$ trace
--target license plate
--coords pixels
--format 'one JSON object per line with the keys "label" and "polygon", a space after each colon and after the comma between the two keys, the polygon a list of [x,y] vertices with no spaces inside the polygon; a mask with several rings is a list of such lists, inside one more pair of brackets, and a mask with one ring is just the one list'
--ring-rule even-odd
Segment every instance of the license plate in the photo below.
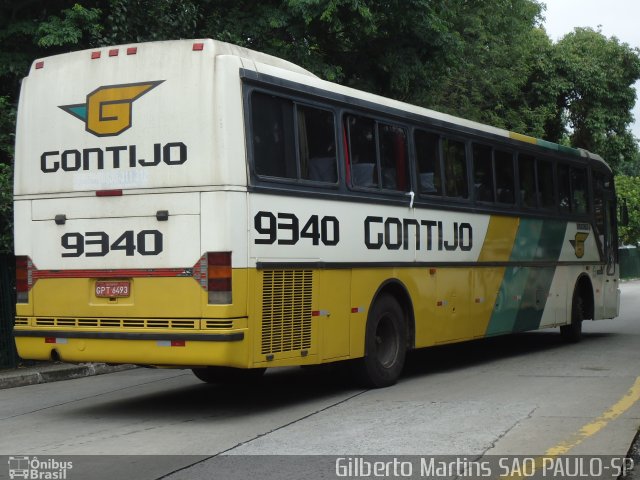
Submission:
{"label": "license plate", "polygon": [[130,281],[97,281],[95,287],[95,293],[96,297],[107,297],[111,298],[118,297],[130,297]]}

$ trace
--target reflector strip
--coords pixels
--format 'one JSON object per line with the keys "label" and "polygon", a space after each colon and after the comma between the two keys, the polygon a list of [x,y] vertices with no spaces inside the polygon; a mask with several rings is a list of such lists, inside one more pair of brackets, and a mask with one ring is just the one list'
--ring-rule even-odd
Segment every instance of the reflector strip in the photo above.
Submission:
{"label": "reflector strip", "polygon": [[40,62],[36,62],[35,67],[35,69],[42,69],[44,66],[44,61],[38,61]]}
{"label": "reflector strip", "polygon": [[329,316],[329,311],[325,310],[321,310],[317,311],[312,311],[312,316]]}
{"label": "reflector strip", "polygon": [[364,312],[364,307],[352,307],[351,309],[351,313],[360,313]]}
{"label": "reflector strip", "polygon": [[124,269],[102,270],[33,270],[32,275],[33,279],[70,278],[125,278],[148,277],[192,277],[191,269],[171,268],[160,268],[158,269]]}
{"label": "reflector strip", "polygon": [[109,56],[111,57],[118,56],[119,52],[119,50],[117,49],[111,49],[113,50],[109,50]]}
{"label": "reflector strip", "polygon": [[186,341],[184,340],[158,340],[160,341],[156,341],[156,345],[160,347],[185,347],[186,345]]}
{"label": "reflector strip", "polygon": [[127,48],[127,55],[133,55],[137,54],[137,47],[131,47]]}
{"label": "reflector strip", "polygon": [[195,51],[202,51],[204,48],[204,43],[194,43],[192,48],[194,52]]}
{"label": "reflector strip", "polygon": [[97,197],[118,196],[122,196],[124,192],[120,189],[113,189],[111,190],[99,190],[95,192],[95,193]]}
{"label": "reflector strip", "polygon": [[66,338],[59,338],[49,337],[45,337],[45,343],[50,344],[66,344],[68,343],[68,339]]}
{"label": "reflector strip", "polygon": [[91,53],[91,59],[99,59],[101,56],[101,52],[99,51],[95,51]]}

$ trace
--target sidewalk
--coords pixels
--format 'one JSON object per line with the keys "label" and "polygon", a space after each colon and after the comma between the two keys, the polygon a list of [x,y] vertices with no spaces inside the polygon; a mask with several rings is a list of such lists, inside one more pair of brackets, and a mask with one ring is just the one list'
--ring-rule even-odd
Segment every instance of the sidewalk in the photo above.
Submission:
{"label": "sidewalk", "polygon": [[72,364],[60,362],[40,362],[20,367],[14,369],[0,370],[0,389],[4,389],[23,386],[78,378],[116,372],[136,368],[134,365],[109,365],[101,363],[94,363]]}

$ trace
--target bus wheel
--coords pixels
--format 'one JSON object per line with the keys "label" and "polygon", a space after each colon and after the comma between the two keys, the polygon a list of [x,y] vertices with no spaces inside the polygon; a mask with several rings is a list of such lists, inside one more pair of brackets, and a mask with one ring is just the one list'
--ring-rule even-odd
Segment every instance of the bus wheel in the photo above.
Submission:
{"label": "bus wheel", "polygon": [[261,379],[267,368],[244,369],[229,367],[217,367],[209,367],[193,368],[192,371],[197,378],[204,382],[214,384],[248,384],[255,383]]}
{"label": "bus wheel", "polygon": [[406,354],[407,336],[404,312],[393,296],[385,294],[376,300],[368,316],[365,335],[365,353],[364,357],[355,361],[353,365],[353,371],[357,381],[365,386],[377,388],[389,386],[396,383],[402,371],[404,365]]}
{"label": "bus wheel", "polygon": [[583,299],[577,290],[573,296],[571,318],[571,324],[560,326],[560,332],[564,341],[568,343],[575,343],[580,341],[582,334],[582,323],[584,319]]}

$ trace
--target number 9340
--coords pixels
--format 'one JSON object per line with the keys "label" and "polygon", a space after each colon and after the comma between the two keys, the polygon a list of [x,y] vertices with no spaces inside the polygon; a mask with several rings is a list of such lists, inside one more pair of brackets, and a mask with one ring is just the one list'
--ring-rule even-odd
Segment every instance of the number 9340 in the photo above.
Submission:
{"label": "number 9340", "polygon": [[62,253],[62,257],[78,257],[82,256],[91,257],[102,257],[113,251],[121,251],[125,252],[126,256],[133,256],[137,254],[148,256],[159,255],[163,250],[163,238],[162,233],[156,230],[142,230],[136,234],[133,230],[127,230],[112,242],[107,233],[101,231],[78,233],[80,232],[72,232],[64,234],[61,238],[61,245],[65,251]]}

